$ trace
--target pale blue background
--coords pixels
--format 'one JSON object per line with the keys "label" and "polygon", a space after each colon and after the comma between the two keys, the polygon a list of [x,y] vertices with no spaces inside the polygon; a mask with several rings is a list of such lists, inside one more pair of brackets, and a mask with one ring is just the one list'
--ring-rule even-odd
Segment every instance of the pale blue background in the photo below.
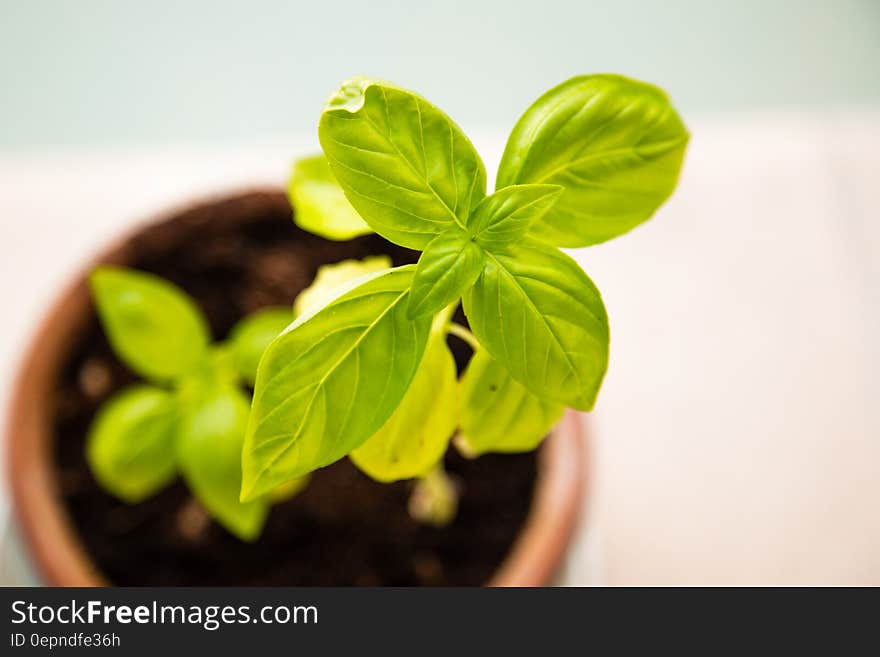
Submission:
{"label": "pale blue background", "polygon": [[666,87],[685,112],[734,112],[757,107],[864,105],[880,103],[880,0],[703,2],[692,0],[591,2],[586,0],[451,0],[432,2],[375,0],[292,2],[197,2],[0,0],[0,81],[2,85],[0,149],[17,151],[67,146],[257,140],[312,131],[325,95],[342,79],[360,72],[389,79],[422,92],[453,115],[467,129],[506,130],[534,97],[551,84],[581,72],[616,71],[647,79]]}

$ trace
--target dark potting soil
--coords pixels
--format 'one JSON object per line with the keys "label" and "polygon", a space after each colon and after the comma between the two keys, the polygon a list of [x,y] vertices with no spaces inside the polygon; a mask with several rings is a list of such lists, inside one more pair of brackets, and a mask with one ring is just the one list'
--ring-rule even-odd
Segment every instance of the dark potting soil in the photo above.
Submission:
{"label": "dark potting soil", "polygon": [[[371,481],[345,459],[315,473],[305,492],[272,508],[262,537],[252,544],[242,543],[211,520],[179,481],[140,505],[126,505],[103,491],[93,479],[84,457],[86,431],[102,401],[137,378],[123,367],[113,355],[96,319],[92,321],[73,350],[60,379],[55,406],[55,460],[64,503],[85,547],[107,578],[118,585],[479,585],[489,580],[508,552],[527,516],[536,476],[535,455],[487,456],[469,462],[450,450],[446,467],[459,481],[462,492],[458,516],[450,527],[437,529],[414,522],[406,511],[411,482],[384,485]],[[266,305],[287,305],[311,282],[319,265],[379,253],[390,253],[396,265],[414,261],[416,254],[371,235],[347,242],[331,242],[300,230],[293,224],[287,200],[280,193],[255,193],[191,209],[171,221],[149,227],[134,238],[134,259],[127,264],[168,278],[194,297],[208,318],[215,338],[221,340],[241,317]],[[461,367],[470,355],[460,341],[450,341]]]}

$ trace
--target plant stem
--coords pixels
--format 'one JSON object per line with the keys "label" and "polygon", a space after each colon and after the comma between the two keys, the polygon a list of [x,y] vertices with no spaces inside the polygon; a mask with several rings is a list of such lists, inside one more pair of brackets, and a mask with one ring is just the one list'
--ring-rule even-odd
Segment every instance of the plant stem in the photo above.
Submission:
{"label": "plant stem", "polygon": [[432,330],[444,332],[448,331],[448,326],[450,325],[453,316],[458,306],[457,302],[447,306],[435,316],[432,326]]}
{"label": "plant stem", "polygon": [[462,434],[459,431],[453,438],[451,442],[461,456],[470,460],[476,459],[479,455],[468,443]]}
{"label": "plant stem", "polygon": [[408,507],[409,514],[414,520],[440,527],[446,526],[452,522],[456,516],[459,496],[456,484],[445,471],[441,460],[431,471],[418,479],[410,497]]}
{"label": "plant stem", "polygon": [[480,349],[480,345],[476,338],[468,329],[461,325],[456,323],[450,323],[447,330],[448,333],[457,337],[464,341],[475,351]]}

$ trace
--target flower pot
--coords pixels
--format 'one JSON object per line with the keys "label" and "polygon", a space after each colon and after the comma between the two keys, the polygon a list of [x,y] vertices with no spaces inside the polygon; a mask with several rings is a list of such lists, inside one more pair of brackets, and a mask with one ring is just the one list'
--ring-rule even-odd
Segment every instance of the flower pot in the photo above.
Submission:
{"label": "flower pot", "polygon": [[[27,551],[46,584],[72,586],[118,584],[480,584],[524,586],[549,584],[563,558],[578,518],[586,483],[585,441],[581,416],[569,411],[536,455],[492,455],[469,462],[450,452],[450,471],[463,482],[460,516],[447,530],[428,528],[409,521],[405,511],[409,482],[385,486],[370,481],[345,460],[317,472],[305,492],[273,510],[263,538],[252,544],[239,543],[208,519],[179,483],[138,505],[127,506],[99,490],[86,466],[83,443],[90,419],[105,398],[135,378],[113,358],[94,313],[86,283],[88,268],[59,296],[40,325],[22,361],[11,400],[6,440],[14,512]],[[397,264],[413,261],[416,254],[373,235],[338,244],[301,231],[290,220],[290,208],[282,191],[268,188],[205,201],[146,223],[97,258],[94,263],[117,263],[157,272],[185,288],[205,309],[216,337],[221,339],[240,315],[266,305],[288,303],[310,282],[318,265],[385,251]],[[339,565],[327,575],[313,573],[322,561]],[[242,574],[230,572],[231,564],[246,563]]]}

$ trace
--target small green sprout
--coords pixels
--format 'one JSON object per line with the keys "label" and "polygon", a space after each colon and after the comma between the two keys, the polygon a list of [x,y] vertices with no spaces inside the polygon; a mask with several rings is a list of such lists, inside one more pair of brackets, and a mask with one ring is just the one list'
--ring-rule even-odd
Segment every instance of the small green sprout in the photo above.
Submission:
{"label": "small green sprout", "polygon": [[[258,537],[276,492],[242,504],[237,493],[241,483],[241,453],[250,406],[250,397],[241,384],[253,384],[259,359],[267,345],[294,319],[290,307],[266,308],[240,321],[224,344],[211,344],[207,323],[198,307],[182,290],[161,278],[136,270],[105,266],[94,271],[90,278],[92,296],[110,344],[122,362],[148,382],[131,385],[108,400],[99,411],[87,438],[87,458],[95,477],[106,490],[127,503],[137,503],[157,493],[180,474],[201,504],[222,526],[244,541]],[[294,486],[303,487],[306,478],[294,479]]]}

